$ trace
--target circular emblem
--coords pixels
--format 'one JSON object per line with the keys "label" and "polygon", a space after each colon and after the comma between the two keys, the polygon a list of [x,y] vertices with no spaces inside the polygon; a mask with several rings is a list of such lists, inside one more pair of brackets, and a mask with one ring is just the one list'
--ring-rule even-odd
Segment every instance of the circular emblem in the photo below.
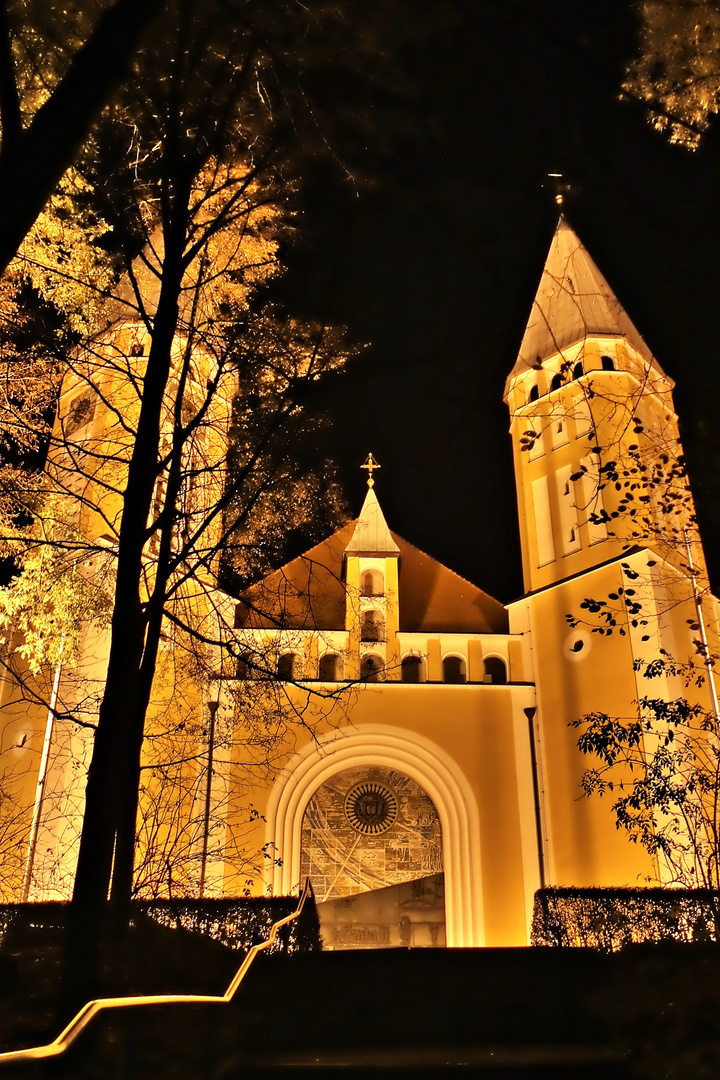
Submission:
{"label": "circular emblem", "polygon": [[377,781],[367,781],[355,785],[347,794],[344,806],[346,818],[354,829],[364,834],[375,835],[385,832],[396,822],[398,810],[397,797],[389,787]]}

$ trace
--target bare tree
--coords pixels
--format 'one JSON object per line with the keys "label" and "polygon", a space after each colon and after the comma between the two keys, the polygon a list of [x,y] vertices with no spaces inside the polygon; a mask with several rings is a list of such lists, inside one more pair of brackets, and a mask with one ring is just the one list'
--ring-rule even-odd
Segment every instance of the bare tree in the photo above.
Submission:
{"label": "bare tree", "polygon": [[[107,644],[96,715],[90,710],[84,682],[51,705],[56,719],[67,715],[88,724],[93,735],[74,899],[80,925],[93,929],[109,895],[122,910],[132,894],[139,792],[147,717],[170,690],[162,658],[167,648],[208,672],[230,648],[231,604],[215,591],[220,553],[231,542],[240,572],[262,565],[282,527],[307,523],[312,500],[296,496],[318,482],[304,475],[292,452],[292,435],[304,425],[304,401],[317,379],[343,362],[345,354],[335,331],[289,319],[276,309],[253,305],[252,296],[279,270],[278,241],[289,222],[293,187],[292,138],[301,97],[285,69],[297,24],[283,26],[274,50],[254,27],[227,25],[222,5],[188,5],[170,12],[107,120],[112,138],[99,131],[96,152],[87,169],[87,202],[110,226],[125,275],[120,290],[106,289],[110,322],[59,365],[62,389],[43,474],[17,470],[6,513],[8,548],[21,553],[24,588],[30,591],[32,560],[55,559],[59,581],[74,583],[71,603],[49,594],[34,611],[25,603],[26,631],[38,622],[38,642],[63,641],[63,664],[72,658],[74,605],[85,606],[86,620]],[[200,697],[188,709],[195,726],[205,723]],[[235,452],[228,462],[225,435],[236,424]],[[15,672],[27,696],[37,692],[25,672]],[[156,767],[168,769],[167,740]],[[77,281],[71,260],[60,277]]]}

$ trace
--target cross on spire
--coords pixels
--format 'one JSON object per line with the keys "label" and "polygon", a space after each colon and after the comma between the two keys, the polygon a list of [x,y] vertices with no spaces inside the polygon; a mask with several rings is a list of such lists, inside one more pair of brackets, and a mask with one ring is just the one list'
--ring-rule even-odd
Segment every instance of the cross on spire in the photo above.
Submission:
{"label": "cross on spire", "polygon": [[368,471],[367,484],[368,488],[372,488],[375,482],[372,475],[373,471],[381,467],[374,459],[372,453],[369,453],[366,462],[360,467]]}

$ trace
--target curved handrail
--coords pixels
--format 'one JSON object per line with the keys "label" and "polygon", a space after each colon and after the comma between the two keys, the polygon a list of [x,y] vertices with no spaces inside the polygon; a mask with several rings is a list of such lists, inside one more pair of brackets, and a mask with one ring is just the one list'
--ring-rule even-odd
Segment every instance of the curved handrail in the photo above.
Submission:
{"label": "curved handrail", "polygon": [[40,1046],[0,1053],[0,1067],[6,1063],[40,1059],[59,1055],[65,1052],[95,1016],[101,1011],[118,1008],[163,1004],[198,1003],[209,1003],[226,1004],[231,1001],[257,954],[274,944],[279,930],[300,915],[310,891],[310,879],[307,878],[297,907],[294,912],[275,922],[271,927],[268,938],[250,948],[237,972],[223,995],[143,995],[94,999],[85,1004],[52,1043]]}

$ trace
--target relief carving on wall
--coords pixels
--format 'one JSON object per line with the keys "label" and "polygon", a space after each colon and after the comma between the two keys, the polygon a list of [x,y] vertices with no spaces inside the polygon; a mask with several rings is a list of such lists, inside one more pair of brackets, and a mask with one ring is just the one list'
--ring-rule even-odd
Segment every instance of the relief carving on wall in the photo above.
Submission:
{"label": "relief carving on wall", "polygon": [[301,878],[310,875],[318,902],[349,896],[441,873],[443,869],[441,825],[434,804],[425,791],[411,777],[390,768],[361,766],[340,771],[315,792],[305,811],[302,827]]}

